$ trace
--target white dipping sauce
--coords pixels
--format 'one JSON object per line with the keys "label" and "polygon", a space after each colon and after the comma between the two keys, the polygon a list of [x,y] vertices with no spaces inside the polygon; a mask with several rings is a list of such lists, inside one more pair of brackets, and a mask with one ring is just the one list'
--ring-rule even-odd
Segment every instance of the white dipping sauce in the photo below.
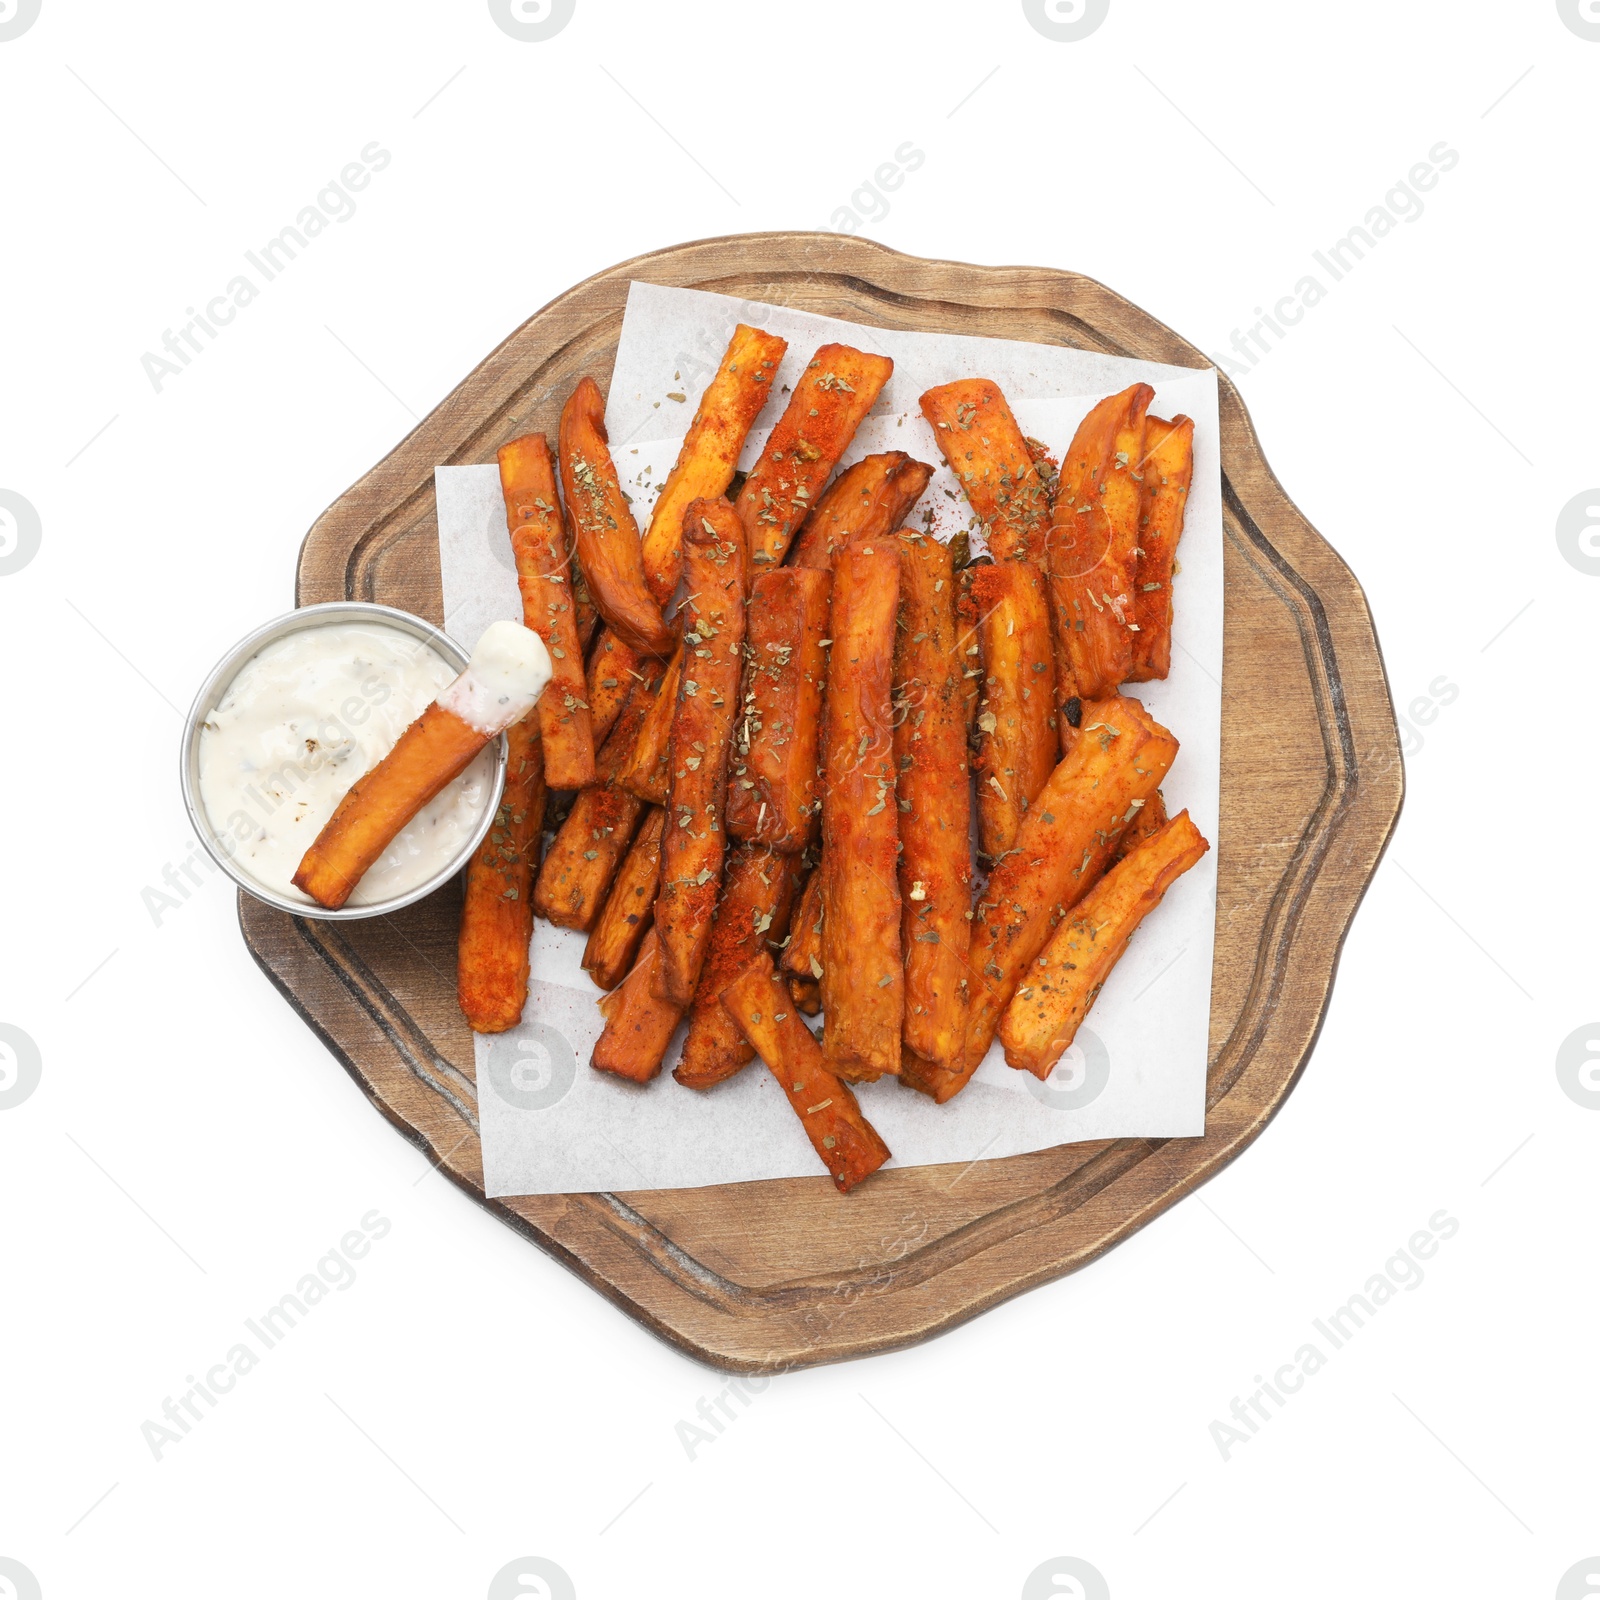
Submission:
{"label": "white dipping sauce", "polygon": [[480,637],[467,668],[440,698],[440,705],[477,731],[493,738],[530,713],[552,676],[550,659],[542,640],[530,629],[513,621],[501,620],[490,624]]}
{"label": "white dipping sauce", "polygon": [[[334,623],[300,629],[266,646],[244,664],[202,726],[199,744],[199,794],[212,827],[238,867],[283,898],[313,904],[291,881],[301,859],[354,782],[386,756],[407,726],[457,678],[456,670],[422,640],[379,623]],[[402,895],[430,879],[464,848],[483,820],[493,784],[496,750],[492,743],[404,827],[352,892],[350,904],[374,904]]]}

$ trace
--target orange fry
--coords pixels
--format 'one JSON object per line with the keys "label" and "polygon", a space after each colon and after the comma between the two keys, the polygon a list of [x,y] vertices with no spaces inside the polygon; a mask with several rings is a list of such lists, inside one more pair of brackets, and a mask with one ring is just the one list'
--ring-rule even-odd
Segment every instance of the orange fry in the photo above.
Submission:
{"label": "orange fry", "polygon": [[780,964],[783,971],[801,981],[818,982],[822,977],[823,876],[818,866],[810,873],[791,919],[791,934],[784,946]]}
{"label": "orange fry", "polygon": [[731,482],[749,430],[773,391],[772,382],[788,346],[785,338],[739,323],[717,371],[703,393],[676,462],[655,503],[642,548],[646,580],[657,603],[664,605],[671,599],[681,572],[681,539],[684,511],[693,499],[723,497]]}
{"label": "orange fry", "polygon": [[542,748],[536,711],[507,729],[508,759],[506,782],[494,822],[467,871],[458,943],[458,1002],[472,1029],[483,1033],[500,1032],[515,1026],[521,1017],[528,993],[529,953],[533,919],[531,888],[538,861],[547,794],[543,775]]}
{"label": "orange fry", "polygon": [[1137,811],[1134,818],[1123,832],[1108,864],[1113,866],[1128,855],[1133,849],[1165,827],[1168,817],[1162,792],[1158,789]]}
{"label": "orange fry", "polygon": [[1134,633],[1129,630],[1139,519],[1138,484],[1132,475],[1143,455],[1144,416],[1154,391],[1142,383],[1098,403],[1080,425],[1061,468],[1049,537],[1048,560],[1056,650],[1058,699],[1097,699],[1113,693],[1132,669]]}
{"label": "orange fry", "polygon": [[577,637],[581,651],[587,651],[593,641],[601,619],[592,597],[588,582],[576,557],[576,543],[569,525],[568,538],[569,561],[572,578]]}
{"label": "orange fry", "polygon": [[999,386],[989,379],[959,380],[925,391],[919,404],[981,524],[991,553],[998,560],[1019,558],[1042,564],[1051,517],[1049,488]]}
{"label": "orange fry", "polygon": [[743,680],[727,796],[727,826],[731,836],[790,852],[803,850],[816,836],[820,820],[821,788],[818,773],[822,702],[827,670],[826,636],[829,623],[831,574],[811,568],[786,568],[757,576],[751,584]]}
{"label": "orange fry", "polygon": [[595,781],[594,755],[599,741],[594,734],[576,617],[572,564],[547,441],[542,434],[528,434],[499,448],[497,459],[511,543],[522,601],[524,624],[541,636],[552,662],[552,678],[537,707],[546,782],[553,789],[579,789]]}
{"label": "orange fry", "polygon": [[660,664],[655,659],[641,654],[622,642],[608,626],[599,630],[589,654],[586,670],[586,693],[596,749],[603,745],[636,682],[651,673],[659,676]]}
{"label": "orange fry", "polygon": [[820,993],[820,985],[814,980],[790,977],[785,980],[799,1010],[806,1015],[817,1015],[821,1010]]}
{"label": "orange fry", "polygon": [[971,602],[978,615],[982,694],[976,720],[980,735],[976,769],[980,849],[993,860],[1012,847],[1029,808],[1049,778],[1060,756],[1054,697],[1054,663],[1046,589],[1035,566],[1019,561],[1002,561],[978,567],[971,583]]}
{"label": "orange fry", "polygon": [[656,998],[652,986],[662,953],[656,929],[649,929],[634,966],[620,986],[600,998],[597,1004],[606,1025],[591,1054],[591,1067],[643,1084],[657,1074],[682,1014],[682,1009]]}
{"label": "orange fry", "polygon": [[1181,415],[1169,423],[1153,417],[1147,419],[1146,450],[1142,471],[1139,549],[1133,597],[1137,631],[1131,682],[1166,678],[1170,669],[1173,609],[1172,586],[1177,546],[1182,533],[1193,470],[1193,421]]}
{"label": "orange fry", "polygon": [[821,490],[894,369],[892,360],[837,343],[820,347],[794,387],[789,405],[775,426],[738,496],[736,509],[746,534],[749,578],[781,566],[794,533],[814,505]]}
{"label": "orange fry", "polygon": [[902,1050],[900,1083],[904,1087],[917,1090],[939,1101],[942,1088],[954,1084],[944,1096],[946,1099],[965,1083],[966,1078],[961,1069],[961,1057],[959,1053],[946,1065],[928,1061],[909,1048]]}
{"label": "orange fry", "polygon": [[1134,416],[1144,417],[1154,393],[1148,385],[1137,384],[1097,402],[1080,423],[1059,469],[1057,498],[1061,509],[1071,510],[1091,497],[1098,499],[1107,494],[1119,437],[1132,427]]}
{"label": "orange fry", "polygon": [[633,748],[619,768],[617,780],[623,788],[651,804],[666,805],[669,791],[667,760],[671,726],[679,693],[683,661],[681,646],[668,662],[655,698],[640,728]]}
{"label": "orange fry", "polygon": [[1141,506],[1141,466],[1145,459],[1148,405],[1154,396],[1150,385],[1138,384],[1127,391],[1127,410],[1119,419],[1113,442],[1112,457],[1100,482],[1101,501],[1110,523],[1112,540],[1109,562],[1117,570],[1119,586],[1131,598],[1123,610],[1131,622],[1131,599],[1138,558]]}
{"label": "orange fry", "polygon": [[588,938],[581,964],[598,987],[607,990],[617,987],[633,964],[644,937],[652,925],[654,904],[659,882],[660,846],[664,814],[660,807],[650,807],[619,868],[604,907]]}
{"label": "orange fry", "polygon": [[491,624],[479,641],[469,666],[405,729],[391,750],[368,772],[356,780],[302,858],[291,881],[306,894],[328,909],[342,908],[360,880],[410,820],[465,769],[484,746],[532,710],[549,677],[549,657],[535,634],[517,623],[504,621]]}
{"label": "orange fry", "polygon": [[[1056,692],[1060,711],[1073,700],[1085,701],[1115,694],[1131,669],[1131,637],[1121,617],[1127,592],[1110,590],[1108,569],[1096,564],[1088,573],[1074,570],[1083,546],[1052,545],[1048,577],[1056,661]],[[1110,541],[1109,523],[1102,508],[1096,503],[1073,524],[1070,532],[1096,550],[1104,550]],[[1064,750],[1070,747],[1070,736],[1057,722]],[[1052,538],[1062,531],[1059,527],[1052,530]]]}
{"label": "orange fry", "polygon": [[856,536],[888,536],[898,529],[926,489],[934,468],[897,451],[870,455],[842,470],[821,496],[800,529],[789,556],[790,566],[830,568],[834,553]]}
{"label": "orange fry", "polygon": [[604,404],[597,385],[587,376],[581,379],[562,412],[558,444],[561,479],[567,511],[573,522],[577,559],[599,612],[623,641],[644,654],[666,657],[676,643],[646,582],[640,537],[609,453],[604,421]]}
{"label": "orange fry", "polygon": [[741,845],[728,854],[723,891],[712,926],[707,952],[692,1006],[681,1059],[673,1075],[685,1087],[704,1090],[734,1075],[753,1058],[754,1051],[718,1001],[723,988],[746,967],[754,955],[780,942],[786,934],[801,874],[800,857],[778,853],[760,845]]}
{"label": "orange fry", "polygon": [[902,910],[897,878],[898,823],[893,742],[892,681],[899,589],[899,553],[894,539],[870,538],[847,545],[835,556],[830,629],[831,647],[824,747],[822,1001],[826,1022],[824,1050],[832,1071],[855,1081],[899,1072],[905,986],[900,937]]}
{"label": "orange fry", "polygon": [[1026,973],[1001,1022],[998,1034],[1009,1065],[1048,1079],[1143,919],[1159,904],[1170,885],[1204,856],[1209,846],[1184,810],[1110,869],[1066,917]]}
{"label": "orange fry", "polygon": [[950,549],[927,534],[903,532],[898,536],[901,598],[895,657],[894,742],[900,844],[899,871],[905,977],[903,1040],[906,1050],[946,1066],[959,1055],[964,1041],[971,900],[970,793],[960,659],[956,652],[956,597]]}
{"label": "orange fry", "polygon": [[862,1114],[853,1092],[831,1071],[820,1047],[799,1016],[786,987],[775,972],[770,958],[764,951],[722,993],[722,1005],[779,1083],[816,1151],[841,1192],[846,1192],[884,1164],[892,1153]]}
{"label": "orange fry", "polygon": [[971,599],[971,587],[984,566],[991,564],[989,558],[982,558],[978,562],[960,567],[956,577],[957,603],[957,625],[956,652],[960,675],[965,724],[969,738],[975,729],[979,701],[981,697],[983,672],[978,626],[979,611]]}
{"label": "orange fry", "polygon": [[616,774],[634,747],[640,725],[648,715],[655,698],[648,684],[639,682],[597,758],[597,783],[577,794],[546,855],[534,888],[534,911],[556,925],[589,933],[605,905],[610,884],[637,828],[646,803],[616,783]]}
{"label": "orange fry", "polygon": [[1134,700],[1116,697],[1083,706],[1083,729],[1031,809],[1012,851],[997,864],[976,907],[969,957],[970,1006],[966,1042],[960,1062],[947,1072],[928,1066],[907,1079],[943,1104],[964,1087],[988,1050],[1021,974],[1044,946],[1059,921],[1098,880],[1122,832],[1139,810],[1133,802],[1153,796],[1175,757],[1178,742]]}
{"label": "orange fry", "polygon": [[565,515],[567,553],[572,585],[578,642],[581,651],[588,651],[600,626],[601,618],[593,599],[587,579],[577,558],[576,537],[570,508]]}
{"label": "orange fry", "polygon": [[682,609],[684,665],[671,727],[668,762],[670,790],[662,850],[661,884],[656,909],[656,926],[661,938],[661,957],[654,979],[661,999],[686,1007],[694,997],[720,887],[726,839],[723,820],[729,754],[738,695],[745,627],[744,543],[738,519],[726,500],[696,500],[684,514],[683,571],[687,592]]}
{"label": "orange fry", "polygon": [[1035,959],[1059,921],[1098,880],[1121,833],[1136,813],[1135,800],[1147,800],[1163,781],[1177,753],[1177,740],[1134,699],[1117,697],[1084,704],[1081,735],[1056,769],[1024,823],[1013,852],[997,865],[976,908],[970,952],[972,1003],[961,1070],[968,1077],[986,1053],[1023,970]]}

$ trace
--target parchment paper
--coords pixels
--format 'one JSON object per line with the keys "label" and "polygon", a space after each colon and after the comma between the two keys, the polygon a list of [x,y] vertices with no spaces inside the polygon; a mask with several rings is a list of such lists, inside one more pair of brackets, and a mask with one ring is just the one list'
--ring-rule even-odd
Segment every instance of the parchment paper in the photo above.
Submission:
{"label": "parchment paper", "polygon": [[[902,1165],[978,1161],[1076,1141],[1202,1134],[1215,910],[1224,575],[1215,374],[1011,341],[882,330],[719,295],[632,284],[607,411],[613,456],[642,528],[700,396],[738,320],[758,324],[791,341],[773,395],[741,463],[749,466],[787,397],[782,393],[821,342],[840,341],[891,354],[896,372],[843,462],[896,448],[939,467],[909,524],[931,506],[936,537],[947,538],[974,519],[916,404],[923,389],[964,376],[989,376],[1003,387],[1024,430],[1060,455],[1093,402],[1142,379],[1156,388],[1155,414],[1196,420],[1194,480],[1179,557],[1172,673],[1165,681],[1132,688],[1181,742],[1180,754],[1163,788],[1170,813],[1187,807],[1214,850],[1175,885],[1141,929],[1049,1082],[1009,1069],[996,1045],[965,1091],[943,1108],[888,1079],[856,1089],[861,1105]],[[686,1091],[669,1077],[679,1050],[675,1041],[659,1077],[643,1089],[590,1069],[587,1059],[601,1029],[596,989],[579,965],[586,937],[538,922],[533,939],[531,996],[518,1030],[475,1040],[486,1189],[492,1195],[686,1187],[822,1173],[822,1168],[772,1076],[759,1061],[711,1092]],[[468,648],[490,620],[521,615],[496,469],[492,465],[435,469],[447,630]]]}

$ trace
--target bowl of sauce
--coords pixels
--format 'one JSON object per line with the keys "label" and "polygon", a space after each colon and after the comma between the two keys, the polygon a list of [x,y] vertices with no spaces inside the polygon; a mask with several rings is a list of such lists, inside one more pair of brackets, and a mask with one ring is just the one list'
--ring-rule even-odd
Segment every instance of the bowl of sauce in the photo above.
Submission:
{"label": "bowl of sauce", "polygon": [[299,609],[261,626],[232,648],[209,673],[186,718],[180,772],[190,820],[203,846],[239,886],[259,900],[296,915],[335,920],[365,918],[399,909],[431,893],[465,867],[487,832],[499,802],[506,766],[505,740],[497,738],[404,827],[339,910],[322,908],[290,882],[299,862],[351,786],[388,753],[406,727],[468,666],[468,654],[442,631],[406,612],[368,602],[335,602]]}

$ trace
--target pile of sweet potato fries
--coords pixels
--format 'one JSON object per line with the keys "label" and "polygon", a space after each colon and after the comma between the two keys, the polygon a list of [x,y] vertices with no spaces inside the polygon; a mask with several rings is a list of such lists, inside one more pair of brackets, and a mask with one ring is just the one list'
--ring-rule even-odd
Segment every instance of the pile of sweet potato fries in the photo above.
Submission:
{"label": "pile of sweet potato fries", "polygon": [[[833,343],[814,352],[749,475],[735,482],[746,435],[770,399],[786,341],[740,324],[708,388],[642,537],[608,452],[600,390],[585,377],[564,406],[555,453],[534,433],[497,452],[526,625],[546,642],[555,674],[533,713],[509,732],[511,762],[501,810],[468,875],[459,949],[459,1003],[480,1032],[516,1026],[526,1001],[533,916],[588,934],[584,966],[605,993],[592,1067],[644,1084],[656,1076],[680,1023],[688,1021],[676,1082],[705,1092],[761,1055],[840,1190],[848,1190],[889,1158],[849,1086],[889,1075],[943,1104],[964,1087],[998,1036],[1010,1065],[1048,1078],[1141,920],[1208,847],[1186,813],[1167,819],[1160,789],[1179,745],[1121,686],[1168,675],[1174,575],[1192,469],[1193,422],[1147,415],[1154,391],[1142,383],[1096,404],[1058,467],[1020,428],[997,384],[969,379],[928,390],[920,406],[977,517],[989,554],[905,525],[934,468],[891,451],[836,469],[893,370],[890,359]],[[576,791],[540,861],[555,791]]]}

